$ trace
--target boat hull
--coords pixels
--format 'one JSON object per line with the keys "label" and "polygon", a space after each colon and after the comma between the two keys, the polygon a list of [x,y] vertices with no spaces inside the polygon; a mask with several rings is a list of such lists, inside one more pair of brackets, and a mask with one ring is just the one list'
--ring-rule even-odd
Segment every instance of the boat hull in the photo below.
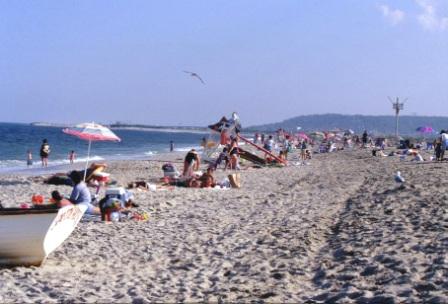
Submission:
{"label": "boat hull", "polygon": [[0,265],[5,266],[29,266],[33,265],[40,266],[47,256],[60,245],[72,232],[78,223],[85,211],[87,207],[82,205],[70,205],[60,209],[36,210],[4,209],[0,211]]}

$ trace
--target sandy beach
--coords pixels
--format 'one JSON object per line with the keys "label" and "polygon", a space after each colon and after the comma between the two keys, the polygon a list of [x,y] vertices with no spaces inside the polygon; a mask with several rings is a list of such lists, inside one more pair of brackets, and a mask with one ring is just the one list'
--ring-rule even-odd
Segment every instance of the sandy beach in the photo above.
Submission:
{"label": "sandy beach", "polygon": [[[149,221],[129,221],[107,224],[86,219],[80,222],[73,234],[39,267],[0,268],[0,302],[113,302],[117,303],[172,302],[236,302],[343,303],[448,303],[448,194],[446,190],[446,163],[432,163],[400,162],[398,157],[372,157],[368,149],[315,155],[307,166],[290,166],[283,168],[252,168],[248,166],[241,170],[242,188],[224,190],[177,188],[152,191],[134,191],[139,210],[149,211]],[[0,199],[5,206],[17,202],[29,201],[33,193],[48,195],[56,189],[65,194],[70,194],[71,187],[44,185],[41,178],[27,175],[0,175]],[[136,160],[110,162],[107,170],[120,186],[136,180],[154,181],[162,176],[160,161]],[[402,188],[394,182],[393,176],[398,169],[407,180]],[[182,154],[167,154],[164,158],[182,162]],[[217,180],[225,178],[229,171],[218,170]]]}

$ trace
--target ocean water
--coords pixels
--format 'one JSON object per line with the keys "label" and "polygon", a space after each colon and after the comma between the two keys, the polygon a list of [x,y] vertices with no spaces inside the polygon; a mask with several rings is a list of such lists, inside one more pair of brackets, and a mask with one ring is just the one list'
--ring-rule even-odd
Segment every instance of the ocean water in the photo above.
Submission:
{"label": "ocean water", "polygon": [[[27,157],[27,151],[31,150],[33,158],[33,165],[31,169],[41,170],[41,164],[39,150],[43,139],[47,139],[51,149],[49,160],[49,168],[69,164],[68,156],[70,151],[74,150],[77,156],[76,162],[85,162],[87,156],[88,142],[62,132],[62,128],[57,127],[35,126],[26,124],[0,123],[0,172],[18,172],[27,169],[26,161]],[[127,130],[117,129],[114,133],[121,138],[121,142],[92,142],[90,159],[95,160],[145,159],[160,153],[169,152],[169,144],[172,139],[175,145],[175,151],[187,151],[193,147],[199,147],[202,138],[208,136],[206,134],[183,132],[167,132]]]}

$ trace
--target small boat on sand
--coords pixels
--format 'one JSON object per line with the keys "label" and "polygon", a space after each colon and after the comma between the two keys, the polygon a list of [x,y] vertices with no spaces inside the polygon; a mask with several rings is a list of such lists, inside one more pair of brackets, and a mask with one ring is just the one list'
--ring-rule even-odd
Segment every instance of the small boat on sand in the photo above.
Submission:
{"label": "small boat on sand", "polygon": [[36,206],[30,209],[12,208],[0,208],[0,266],[29,266],[33,265],[38,266],[42,264],[48,255],[65,241],[75,228],[88,207],[79,203],[78,205],[70,205],[59,209],[52,205],[44,206]]}

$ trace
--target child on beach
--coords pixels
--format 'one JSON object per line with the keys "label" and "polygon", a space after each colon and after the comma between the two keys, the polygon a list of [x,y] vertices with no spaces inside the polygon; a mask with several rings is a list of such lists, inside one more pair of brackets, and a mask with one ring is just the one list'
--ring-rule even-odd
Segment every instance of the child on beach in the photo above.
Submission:
{"label": "child on beach", "polygon": [[76,157],[75,151],[74,150],[71,150],[70,154],[69,152],[69,158],[70,164],[73,164]]}
{"label": "child on beach", "polygon": [[27,167],[29,167],[33,165],[32,154],[31,150],[28,150],[27,153]]}
{"label": "child on beach", "polygon": [[73,204],[71,202],[62,195],[56,190],[51,193],[52,201],[60,208]]}

